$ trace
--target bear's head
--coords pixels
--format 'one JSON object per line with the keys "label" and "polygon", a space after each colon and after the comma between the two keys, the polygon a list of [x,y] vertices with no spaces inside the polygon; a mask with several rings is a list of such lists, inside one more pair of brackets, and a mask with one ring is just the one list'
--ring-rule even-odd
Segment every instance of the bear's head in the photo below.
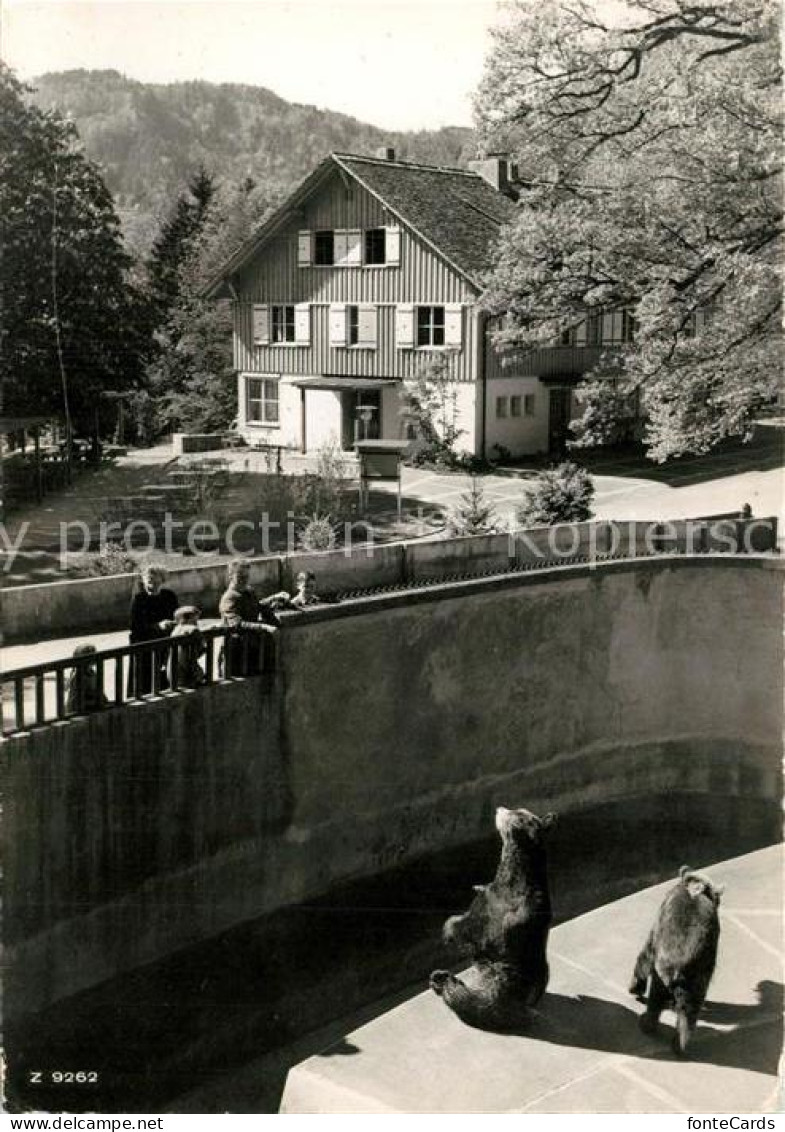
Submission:
{"label": "bear's head", "polygon": [[712,901],[715,906],[719,905],[724,886],[715,886],[707,876],[691,869],[688,865],[683,865],[679,871],[680,880],[692,897],[705,896]]}
{"label": "bear's head", "polygon": [[557,815],[551,812],[541,818],[524,808],[509,809],[501,806],[496,809],[495,824],[503,842],[514,842],[519,845],[530,844],[538,844],[543,841],[545,833],[556,823]]}

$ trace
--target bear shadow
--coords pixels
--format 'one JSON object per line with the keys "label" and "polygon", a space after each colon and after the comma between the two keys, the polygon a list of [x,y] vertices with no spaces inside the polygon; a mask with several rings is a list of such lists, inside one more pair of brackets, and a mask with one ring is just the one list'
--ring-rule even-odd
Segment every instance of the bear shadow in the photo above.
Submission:
{"label": "bear shadow", "polygon": [[[546,993],[529,1023],[514,1032],[531,1040],[544,1041],[563,1046],[651,1059],[671,1056],[670,1043],[674,1030],[669,1021],[660,1020],[657,1036],[644,1036],[638,1025],[643,1008],[636,1009],[613,1001],[584,995],[572,997],[555,993]],[[756,987],[758,1002],[752,1005],[706,1002],[687,1052],[687,1060],[754,1071],[766,1074],[776,1074],[783,1036],[782,1003],[783,985],[767,980]],[[755,1033],[769,1023],[775,1034],[767,1041],[738,1040],[742,1033]],[[724,1032],[709,1028],[717,1025],[733,1027]]]}

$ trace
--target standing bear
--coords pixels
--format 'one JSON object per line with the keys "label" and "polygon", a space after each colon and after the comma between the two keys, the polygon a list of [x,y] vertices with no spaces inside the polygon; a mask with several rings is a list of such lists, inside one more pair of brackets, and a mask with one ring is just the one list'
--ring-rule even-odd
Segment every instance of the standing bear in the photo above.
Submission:
{"label": "standing bear", "polygon": [[722,889],[713,885],[709,879],[685,865],[680,870],[678,883],[668,892],[658,911],[655,922],[637,959],[629,991],[646,1004],[646,1010],[639,1020],[645,1033],[655,1033],[662,1009],[672,1008],[676,1015],[676,1028],[672,1045],[678,1055],[684,1054],[701,1010],[715,966],[720,929],[718,910]]}
{"label": "standing bear", "polygon": [[528,1009],[540,1001],[549,979],[546,946],[552,915],[546,867],[545,834],[557,819],[553,813],[541,818],[524,809],[497,808],[495,824],[503,842],[501,857],[493,882],[484,886],[475,886],[476,894],[467,912],[447,919],[442,933],[446,943],[471,956],[475,964],[468,984],[445,970],[433,971],[429,985],[465,1023],[482,1029],[502,1031],[519,1029],[526,1021]]}

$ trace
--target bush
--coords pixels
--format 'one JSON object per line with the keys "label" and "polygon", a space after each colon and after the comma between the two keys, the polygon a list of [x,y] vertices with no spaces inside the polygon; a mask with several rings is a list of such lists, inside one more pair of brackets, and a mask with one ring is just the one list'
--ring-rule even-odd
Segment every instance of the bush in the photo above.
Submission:
{"label": "bush", "polygon": [[334,549],[337,542],[337,535],[332,521],[329,515],[315,514],[308,519],[298,533],[298,549],[306,551],[325,551]]}
{"label": "bush", "polygon": [[588,471],[572,462],[565,462],[542,473],[535,486],[525,492],[523,501],[516,513],[517,522],[525,526],[550,525],[567,522],[582,522],[591,517],[591,503],[594,493],[594,486]]}
{"label": "bush", "polygon": [[82,577],[97,577],[133,573],[139,568],[140,559],[125,548],[121,543],[108,543],[97,552],[75,555],[70,557],[69,565],[73,572]]}
{"label": "bush", "polygon": [[457,505],[449,515],[447,525],[450,533],[456,535],[469,535],[494,532],[498,525],[497,516],[493,505],[487,502],[482,484],[473,475],[470,489],[460,497]]}

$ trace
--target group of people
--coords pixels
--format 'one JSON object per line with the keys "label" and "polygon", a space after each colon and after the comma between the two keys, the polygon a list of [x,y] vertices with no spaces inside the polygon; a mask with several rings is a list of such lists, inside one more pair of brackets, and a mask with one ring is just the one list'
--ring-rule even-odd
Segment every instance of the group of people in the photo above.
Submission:
{"label": "group of people", "polygon": [[[127,692],[131,698],[170,688],[196,688],[208,681],[200,660],[206,651],[206,642],[199,623],[201,611],[196,605],[180,605],[176,594],[166,586],[166,571],[161,567],[147,566],[140,572],[138,588],[132,599],[130,614],[130,645],[161,640],[160,647],[135,651],[130,658]],[[314,572],[304,570],[296,575],[296,592],[292,595],[282,590],[259,600],[250,585],[250,564],[238,558],[230,563],[227,570],[227,587],[220,600],[219,611],[223,624],[228,630],[219,658],[219,671],[224,677],[252,676],[270,668],[271,635],[281,626],[277,614],[284,610],[300,610],[322,602],[317,592]],[[98,710],[108,705],[96,663],[88,658],[97,652],[93,645],[83,644],[76,648],[72,657],[81,661],[74,667],[67,689],[66,708],[69,713],[81,713]]]}

